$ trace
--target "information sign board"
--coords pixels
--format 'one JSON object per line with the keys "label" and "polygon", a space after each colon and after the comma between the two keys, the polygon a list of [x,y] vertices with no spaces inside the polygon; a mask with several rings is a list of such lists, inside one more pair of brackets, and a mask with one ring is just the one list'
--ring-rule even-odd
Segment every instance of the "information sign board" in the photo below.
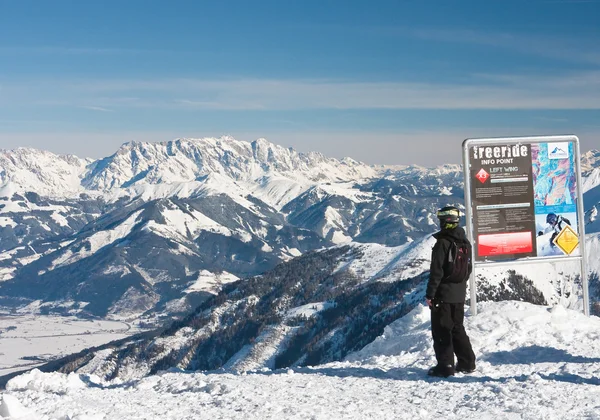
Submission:
{"label": "information sign board", "polygon": [[[465,184],[465,199],[467,218],[466,229],[473,246],[473,265],[494,263],[504,264],[544,262],[578,258],[581,262],[584,285],[584,305],[587,305],[587,281],[585,267],[583,208],[581,185],[579,142],[577,136],[542,136],[538,137],[523,137],[468,139],[463,142],[463,157]],[[470,301],[474,302],[474,279]]]}

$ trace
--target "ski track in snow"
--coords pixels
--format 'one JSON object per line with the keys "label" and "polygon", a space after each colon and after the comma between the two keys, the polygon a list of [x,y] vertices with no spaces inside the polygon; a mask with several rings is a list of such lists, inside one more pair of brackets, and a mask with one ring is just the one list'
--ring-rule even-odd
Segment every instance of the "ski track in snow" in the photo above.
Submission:
{"label": "ski track in snow", "polygon": [[516,302],[481,303],[479,316],[466,318],[466,326],[478,358],[478,370],[472,375],[459,374],[448,379],[428,378],[425,372],[434,362],[429,329],[429,310],[422,305],[387,327],[380,337],[360,351],[351,355],[344,361],[315,367],[233,373],[229,372],[168,372],[129,382],[104,382],[92,375],[44,373],[35,370],[11,380],[2,396],[0,415],[8,418],[47,419],[285,419],[412,419],[416,418],[471,419],[600,419],[600,319],[558,306],[551,308]]}

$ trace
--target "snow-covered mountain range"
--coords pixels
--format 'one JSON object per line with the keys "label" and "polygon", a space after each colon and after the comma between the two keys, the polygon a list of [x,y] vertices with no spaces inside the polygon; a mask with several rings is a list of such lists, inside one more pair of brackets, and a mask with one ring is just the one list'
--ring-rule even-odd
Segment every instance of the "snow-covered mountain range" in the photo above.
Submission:
{"label": "snow-covered mountain range", "polygon": [[[220,291],[227,283],[267,272],[281,263],[311,251],[348,243],[353,250],[361,244],[379,250],[372,255],[388,255],[401,267],[419,266],[411,273],[416,276],[426,271],[426,264],[399,257],[398,250],[406,248],[426,261],[428,250],[421,240],[437,229],[434,212],[442,205],[463,203],[462,171],[460,165],[446,165],[431,169],[414,166],[374,167],[349,159],[329,159],[318,153],[303,154],[259,139],[251,143],[226,138],[182,139],[161,143],[126,143],[113,155],[97,161],[27,149],[0,152],[0,304],[32,312],[66,312],[119,318],[164,317],[187,313]],[[593,150],[583,155],[585,201],[588,232],[600,232],[597,215],[600,204],[600,154]],[[506,273],[488,275],[483,281],[492,296],[497,285],[491,279],[506,278]],[[558,298],[549,281],[537,288],[544,291],[546,301]],[[360,282],[372,279],[359,273]],[[372,260],[360,263],[379,267]]]}
{"label": "snow-covered mountain range", "polygon": [[183,139],[162,143],[127,143],[112,156],[95,161],[28,149],[0,152],[0,295],[6,306],[29,306],[29,310],[59,311],[128,317],[147,313],[186,312],[229,281],[264,272],[281,262],[312,250],[354,241],[399,246],[432,232],[436,226],[430,215],[441,205],[462,200],[460,167],[450,165],[431,170],[415,167],[377,169],[350,159],[329,159],[318,153],[304,154],[260,140],[249,143],[226,137],[218,139]]}
{"label": "snow-covered mountain range", "polygon": [[[305,189],[313,183],[346,181],[369,177],[377,174],[373,168],[348,158],[340,160],[328,158],[317,152],[303,153],[270,143],[262,138],[251,143],[237,140],[230,137],[220,138],[182,139],[159,143],[130,142],[122,145],[115,154],[99,160],[81,159],[74,156],[61,156],[48,152],[24,148],[0,152],[0,185],[10,186],[14,192],[36,191],[40,196],[70,198],[93,191],[107,193],[112,192],[113,196],[124,196],[137,193],[149,198],[173,194],[180,184],[186,184],[189,191],[200,186],[205,177],[212,176],[218,181],[236,183],[246,186],[271,205],[288,201],[299,193],[294,188]],[[158,185],[169,186],[168,188],[151,188]],[[226,184],[221,187],[231,187]]]}
{"label": "snow-covered mountain range", "polygon": [[[158,144],[126,143],[115,155],[95,162],[23,149],[2,153],[3,181],[0,197],[0,263],[2,304],[24,311],[61,312],[153,320],[162,328],[52,362],[43,369],[84,372],[108,378],[135,379],[167,368],[240,370],[312,365],[336,361],[372,342],[389,323],[407,314],[423,299],[437,207],[463,202],[462,169],[456,164],[430,169],[412,166],[374,168],[348,159],[340,161],[313,154],[304,155],[259,140],[251,144],[226,138],[218,139],[182,140]],[[581,281],[565,267],[537,265],[516,271],[500,269],[478,272],[478,300],[524,300],[534,303],[580,308]],[[593,301],[600,301],[599,263],[600,233],[597,214],[600,207],[600,157],[594,150],[583,155],[590,290]],[[186,315],[172,323],[164,322],[176,315]]]}

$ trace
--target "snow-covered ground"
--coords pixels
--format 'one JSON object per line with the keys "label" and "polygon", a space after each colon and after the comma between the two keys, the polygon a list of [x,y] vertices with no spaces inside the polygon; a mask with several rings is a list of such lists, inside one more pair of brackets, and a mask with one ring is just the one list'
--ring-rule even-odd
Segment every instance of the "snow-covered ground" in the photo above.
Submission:
{"label": "snow-covered ground", "polygon": [[362,350],[349,356],[346,361],[310,368],[299,368],[276,371],[265,370],[241,373],[221,372],[169,372],[130,382],[103,382],[89,375],[31,372],[12,379],[3,393],[0,414],[3,418],[50,419],[283,419],[413,419],[417,418],[464,419],[600,419],[600,319],[560,307],[544,307],[518,302],[480,303],[478,316],[466,318],[466,326],[478,358],[478,370],[470,375],[459,374],[448,379],[428,378],[425,372],[434,362],[429,329],[429,310],[420,306],[385,329],[384,334]]}
{"label": "snow-covered ground", "polygon": [[124,322],[101,320],[86,320],[73,317],[69,317],[34,315],[21,315],[15,316],[0,314],[0,376],[31,367],[37,366],[49,360],[59,357],[78,352],[86,348],[99,345],[131,335],[141,330]]}

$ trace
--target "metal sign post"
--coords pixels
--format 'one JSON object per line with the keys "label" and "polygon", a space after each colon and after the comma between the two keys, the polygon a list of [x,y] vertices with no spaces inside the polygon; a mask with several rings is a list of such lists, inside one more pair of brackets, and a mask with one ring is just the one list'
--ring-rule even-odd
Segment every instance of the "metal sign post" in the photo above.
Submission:
{"label": "metal sign post", "polygon": [[589,316],[588,278],[585,257],[585,237],[579,141],[575,135],[553,136],[489,138],[468,139],[463,142],[463,162],[467,235],[473,246],[473,268],[470,279],[471,314],[477,315],[476,271],[477,267],[488,267],[542,263],[557,263],[576,260],[580,262],[583,296],[584,313]]}

